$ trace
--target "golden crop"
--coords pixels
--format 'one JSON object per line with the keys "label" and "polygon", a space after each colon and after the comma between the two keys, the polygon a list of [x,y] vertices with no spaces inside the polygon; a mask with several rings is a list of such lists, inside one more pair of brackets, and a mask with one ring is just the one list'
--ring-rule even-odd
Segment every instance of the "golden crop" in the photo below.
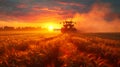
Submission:
{"label": "golden crop", "polygon": [[42,33],[22,33],[18,34],[14,33],[16,34],[0,34],[0,67],[120,67],[120,40],[118,40],[104,39],[99,37],[87,35],[85,34],[76,33],[74,34],[62,34]]}

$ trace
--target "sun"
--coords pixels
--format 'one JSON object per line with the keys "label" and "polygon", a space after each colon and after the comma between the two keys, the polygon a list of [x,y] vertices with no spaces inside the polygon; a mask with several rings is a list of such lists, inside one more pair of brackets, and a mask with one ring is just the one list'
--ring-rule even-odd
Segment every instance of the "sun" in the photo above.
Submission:
{"label": "sun", "polygon": [[48,30],[51,31],[55,30],[54,29],[54,28],[51,24],[49,27],[48,25]]}

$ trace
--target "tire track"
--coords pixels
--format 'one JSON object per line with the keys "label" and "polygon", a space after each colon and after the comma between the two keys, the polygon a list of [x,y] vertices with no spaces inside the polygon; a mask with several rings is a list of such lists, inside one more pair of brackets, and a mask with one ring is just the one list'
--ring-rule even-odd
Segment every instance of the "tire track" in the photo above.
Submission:
{"label": "tire track", "polygon": [[62,34],[60,34],[55,36],[44,38],[40,41],[49,41],[54,39],[59,38],[64,35]]}

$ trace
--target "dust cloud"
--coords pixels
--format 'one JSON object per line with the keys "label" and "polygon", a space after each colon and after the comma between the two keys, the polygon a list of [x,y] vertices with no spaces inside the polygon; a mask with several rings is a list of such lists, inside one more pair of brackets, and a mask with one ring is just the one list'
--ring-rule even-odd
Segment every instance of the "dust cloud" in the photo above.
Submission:
{"label": "dust cloud", "polygon": [[73,19],[76,23],[76,28],[83,32],[120,32],[120,25],[119,27],[120,23],[120,18],[119,17],[120,15],[115,16],[113,12],[112,14],[112,9],[109,7],[111,7],[109,3],[105,4],[107,3],[103,4],[105,3],[98,3],[100,4],[96,3],[92,6],[92,7],[90,11],[87,13],[76,13],[73,18]]}

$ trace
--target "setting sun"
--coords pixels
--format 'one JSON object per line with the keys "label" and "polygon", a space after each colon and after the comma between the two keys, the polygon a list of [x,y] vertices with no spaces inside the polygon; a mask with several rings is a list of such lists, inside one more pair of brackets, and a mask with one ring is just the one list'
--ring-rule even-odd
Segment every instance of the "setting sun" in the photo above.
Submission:
{"label": "setting sun", "polygon": [[53,31],[54,29],[54,28],[51,24],[48,28],[49,31]]}

